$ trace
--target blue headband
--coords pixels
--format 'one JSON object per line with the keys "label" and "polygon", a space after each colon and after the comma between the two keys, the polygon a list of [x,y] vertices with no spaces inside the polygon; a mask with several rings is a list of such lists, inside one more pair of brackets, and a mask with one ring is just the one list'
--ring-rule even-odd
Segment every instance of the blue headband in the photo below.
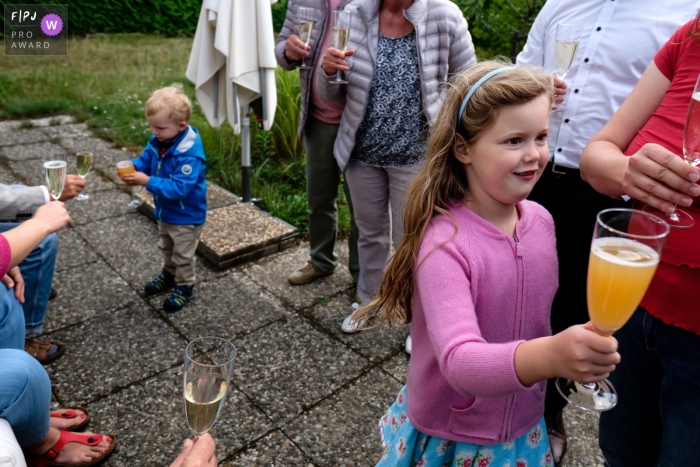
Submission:
{"label": "blue headband", "polygon": [[516,67],[503,67],[492,71],[486,74],[473,85],[465,97],[460,106],[459,111],[457,117],[457,124],[459,128],[459,122],[467,104],[474,93],[482,84],[492,77],[502,72],[514,69]]}

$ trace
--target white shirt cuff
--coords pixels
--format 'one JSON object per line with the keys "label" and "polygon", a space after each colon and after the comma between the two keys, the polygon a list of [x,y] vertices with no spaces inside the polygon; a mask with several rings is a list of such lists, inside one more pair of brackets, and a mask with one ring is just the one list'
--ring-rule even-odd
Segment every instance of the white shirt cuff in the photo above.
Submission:
{"label": "white shirt cuff", "polygon": [[51,197],[48,189],[46,186],[40,185],[44,194],[45,202],[45,203],[49,203],[51,201]]}

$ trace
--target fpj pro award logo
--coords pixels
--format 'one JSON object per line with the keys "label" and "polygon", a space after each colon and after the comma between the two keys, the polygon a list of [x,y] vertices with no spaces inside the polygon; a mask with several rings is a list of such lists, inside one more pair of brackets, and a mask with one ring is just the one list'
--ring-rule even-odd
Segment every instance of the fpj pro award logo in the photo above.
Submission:
{"label": "fpj pro award logo", "polygon": [[4,33],[5,55],[67,55],[67,5],[46,5],[4,4]]}

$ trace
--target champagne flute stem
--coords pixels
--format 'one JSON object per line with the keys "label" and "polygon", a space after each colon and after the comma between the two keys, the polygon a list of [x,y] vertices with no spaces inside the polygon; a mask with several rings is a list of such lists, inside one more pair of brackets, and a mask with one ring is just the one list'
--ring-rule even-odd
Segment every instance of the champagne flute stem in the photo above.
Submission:
{"label": "champagne flute stem", "polygon": [[677,206],[677,204],[674,204],[674,210],[672,213],[668,214],[669,219],[674,222],[680,222],[680,218],[678,216],[676,212]]}
{"label": "champagne flute stem", "polygon": [[131,198],[132,196],[132,201],[136,201],[136,200],[134,192],[134,188],[132,185],[130,188]]}

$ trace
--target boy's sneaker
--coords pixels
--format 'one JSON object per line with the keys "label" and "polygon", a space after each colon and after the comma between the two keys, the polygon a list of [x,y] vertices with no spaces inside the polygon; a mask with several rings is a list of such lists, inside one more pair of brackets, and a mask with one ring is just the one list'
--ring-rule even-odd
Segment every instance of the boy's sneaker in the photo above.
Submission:
{"label": "boy's sneaker", "polygon": [[153,295],[158,294],[175,285],[175,276],[172,274],[164,270],[162,270],[160,274],[150,282],[146,283],[145,288],[145,295]]}
{"label": "boy's sneaker", "polygon": [[171,295],[163,302],[163,309],[168,312],[173,312],[181,310],[187,303],[190,300],[194,297],[194,290],[193,286],[184,286],[176,285]]}

